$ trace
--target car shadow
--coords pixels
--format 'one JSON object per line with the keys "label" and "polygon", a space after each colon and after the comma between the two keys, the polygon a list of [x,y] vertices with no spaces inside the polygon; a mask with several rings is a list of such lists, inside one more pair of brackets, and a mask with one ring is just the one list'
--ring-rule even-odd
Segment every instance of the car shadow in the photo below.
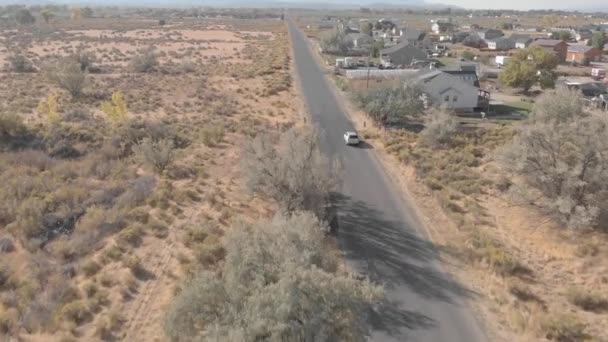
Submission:
{"label": "car shadow", "polygon": [[360,141],[359,144],[355,145],[354,147],[361,149],[373,149],[374,147],[370,144],[365,141]]}
{"label": "car shadow", "polygon": [[[337,212],[337,233],[340,244],[347,258],[357,265],[363,266],[361,272],[375,282],[384,284],[387,290],[405,287],[422,298],[441,302],[454,303],[456,298],[468,298],[475,294],[453,280],[435,265],[440,259],[438,251],[431,242],[418,236],[413,229],[405,229],[406,223],[386,219],[383,213],[367,204],[338,193],[332,195],[333,205]],[[421,314],[403,309],[398,301],[384,303],[378,310],[379,314],[370,316],[373,327],[389,334],[395,334],[404,328],[413,329],[426,329],[435,325],[434,319]]]}

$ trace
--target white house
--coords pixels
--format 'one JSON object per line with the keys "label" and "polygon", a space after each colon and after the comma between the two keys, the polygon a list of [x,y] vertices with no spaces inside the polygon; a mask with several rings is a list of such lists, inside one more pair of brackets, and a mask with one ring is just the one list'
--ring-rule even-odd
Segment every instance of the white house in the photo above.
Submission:
{"label": "white house", "polygon": [[495,61],[498,66],[502,67],[509,61],[510,57],[508,56],[496,56]]}
{"label": "white house", "polygon": [[512,40],[508,38],[502,37],[498,37],[498,38],[486,40],[487,45],[489,50],[507,50],[511,49],[515,47],[515,42]]}
{"label": "white house", "polygon": [[479,89],[471,84],[460,79],[459,77],[437,69],[426,69],[420,71],[416,77],[416,81],[422,88],[425,94],[431,99],[432,103],[439,106],[443,106],[449,109],[461,112],[471,112],[478,106],[479,100]]}

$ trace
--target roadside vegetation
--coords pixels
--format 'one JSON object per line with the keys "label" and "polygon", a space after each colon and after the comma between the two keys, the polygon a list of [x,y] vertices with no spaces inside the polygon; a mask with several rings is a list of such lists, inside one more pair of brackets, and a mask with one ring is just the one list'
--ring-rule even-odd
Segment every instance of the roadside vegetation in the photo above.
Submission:
{"label": "roadside vegetation", "polygon": [[[454,270],[485,297],[486,314],[506,317],[502,323],[491,323],[503,338],[510,336],[531,339],[544,338],[557,341],[570,341],[605,337],[604,325],[606,321],[604,292],[608,290],[602,276],[592,276],[606,266],[599,260],[606,256],[604,223],[604,185],[607,181],[604,139],[608,129],[603,116],[584,107],[581,94],[561,87],[551,90],[537,99],[527,120],[517,123],[465,120],[441,108],[422,109],[419,93],[407,90],[410,86],[407,80],[400,87],[392,81],[376,84],[369,90],[358,90],[357,85],[346,83],[343,90],[353,93],[354,102],[362,111],[374,124],[361,129],[362,137],[389,154],[391,160],[397,162],[409,188],[423,203],[423,209],[433,212],[433,222],[444,227],[431,227],[435,242],[441,246],[445,254],[465,267],[466,271]],[[582,274],[573,277],[567,275],[575,269]],[[441,208],[442,216],[437,215],[436,207]],[[546,269],[547,263],[552,265],[551,272]],[[586,265],[584,269],[576,267],[581,263]]]}

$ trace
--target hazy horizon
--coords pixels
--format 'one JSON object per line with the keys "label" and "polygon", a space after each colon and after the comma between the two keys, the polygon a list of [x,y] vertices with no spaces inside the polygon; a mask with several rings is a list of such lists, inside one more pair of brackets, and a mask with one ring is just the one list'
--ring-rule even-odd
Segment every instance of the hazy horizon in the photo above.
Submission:
{"label": "hazy horizon", "polygon": [[604,0],[584,0],[574,3],[568,0],[513,0],[506,3],[496,1],[492,2],[476,0],[328,0],[324,1],[318,0],[244,0],[175,0],[171,1],[157,0],[110,0],[101,4],[97,1],[91,0],[8,0],[0,0],[0,4],[42,4],[46,3],[65,4],[84,4],[94,6],[98,5],[155,6],[169,7],[174,6],[211,6],[215,7],[230,6],[247,6],[254,7],[262,5],[270,5],[274,3],[299,5],[306,4],[332,7],[337,5],[350,6],[366,6],[376,4],[389,4],[393,6],[414,7],[420,7],[426,4],[435,7],[439,4],[469,9],[510,9],[521,10],[542,9],[596,11],[608,11],[608,3]]}

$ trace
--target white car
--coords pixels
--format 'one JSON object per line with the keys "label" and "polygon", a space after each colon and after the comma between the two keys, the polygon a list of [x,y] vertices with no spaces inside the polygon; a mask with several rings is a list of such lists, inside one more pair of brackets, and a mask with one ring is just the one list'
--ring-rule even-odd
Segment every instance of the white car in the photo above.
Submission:
{"label": "white car", "polygon": [[347,145],[358,145],[360,142],[358,135],[354,132],[345,132],[344,135],[344,139]]}

